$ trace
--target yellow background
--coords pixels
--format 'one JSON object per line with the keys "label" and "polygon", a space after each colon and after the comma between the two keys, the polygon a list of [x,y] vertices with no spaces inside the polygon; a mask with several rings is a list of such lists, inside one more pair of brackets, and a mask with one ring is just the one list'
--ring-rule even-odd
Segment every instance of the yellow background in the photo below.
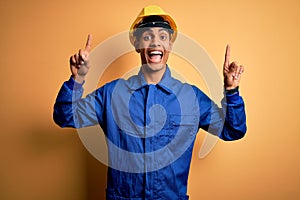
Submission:
{"label": "yellow background", "polygon": [[[299,104],[300,90],[299,86],[300,20],[300,2],[296,0],[261,1],[257,0],[246,1],[230,0],[181,1],[169,0],[138,0],[82,1],[60,0],[45,1],[31,0],[1,0],[0,5],[1,24],[0,39],[0,73],[1,77],[0,122],[1,127],[0,150],[0,200],[68,200],[103,199],[106,179],[105,167],[90,155],[82,144],[76,132],[71,129],[61,129],[52,122],[52,110],[56,95],[63,81],[69,78],[68,57],[83,47],[88,33],[93,33],[93,47],[112,36],[128,29],[142,7],[151,4],[159,5],[173,16],[181,32],[195,40],[204,47],[219,68],[220,76],[224,57],[225,44],[230,43],[232,47],[232,60],[236,60],[245,65],[245,73],[242,78],[241,92],[246,104],[248,131],[244,139],[230,143],[220,141],[206,159],[199,160],[197,156],[202,135],[197,140],[191,167],[189,183],[189,193],[192,200],[241,199],[245,200],[262,199],[300,199],[300,155]],[[138,56],[135,60],[130,63],[138,63]]]}

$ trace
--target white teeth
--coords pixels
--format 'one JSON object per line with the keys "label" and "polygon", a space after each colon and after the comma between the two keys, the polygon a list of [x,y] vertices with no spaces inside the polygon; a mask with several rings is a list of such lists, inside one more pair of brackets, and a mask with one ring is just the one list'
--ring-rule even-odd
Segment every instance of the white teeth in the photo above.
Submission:
{"label": "white teeth", "polygon": [[162,55],[162,52],[158,51],[150,51],[149,54],[151,55],[153,54],[158,55],[156,54],[161,55]]}

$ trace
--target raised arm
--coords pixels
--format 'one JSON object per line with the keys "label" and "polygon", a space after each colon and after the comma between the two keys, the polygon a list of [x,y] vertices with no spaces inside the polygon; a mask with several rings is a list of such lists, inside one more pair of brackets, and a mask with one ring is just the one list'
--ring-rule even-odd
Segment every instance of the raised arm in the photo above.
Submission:
{"label": "raised arm", "polygon": [[70,79],[63,84],[57,96],[56,101],[54,107],[53,118],[56,124],[62,127],[71,127],[78,128],[95,125],[99,123],[97,115],[100,116],[102,112],[102,95],[103,89],[98,89],[84,98],[82,98],[83,90],[82,86],[84,82],[85,77],[89,70],[89,54],[91,47],[91,35],[89,35],[84,49],[80,49],[78,53],[70,57],[70,63],[71,75]]}
{"label": "raised arm", "polygon": [[222,101],[222,108],[220,108],[205,95],[197,95],[201,97],[199,100],[201,109],[200,112],[200,116],[202,117],[200,121],[200,127],[215,135],[224,140],[237,140],[241,138],[245,135],[247,129],[246,122],[246,118],[245,107],[244,102],[242,98],[239,94],[238,88],[244,68],[242,65],[238,65],[237,62],[230,62],[230,47],[231,46],[227,45],[225,55],[225,59],[224,63],[223,68],[225,95]]}

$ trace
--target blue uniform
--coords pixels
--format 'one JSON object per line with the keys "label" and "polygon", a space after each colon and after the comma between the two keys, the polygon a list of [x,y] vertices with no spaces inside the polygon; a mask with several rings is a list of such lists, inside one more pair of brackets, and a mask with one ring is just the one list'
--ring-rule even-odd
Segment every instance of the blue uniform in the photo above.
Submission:
{"label": "blue uniform", "polygon": [[196,135],[200,127],[224,140],[236,140],[242,138],[246,132],[246,118],[243,99],[238,92],[231,94],[225,94],[221,109],[206,95],[198,88],[173,78],[168,67],[161,81],[155,85],[147,84],[141,71],[127,80],[119,79],[106,84],[82,99],[83,90],[82,85],[75,82],[72,78],[64,83],[57,97],[54,109],[54,120],[59,126],[80,128],[95,125],[100,125],[106,135],[109,158],[106,198],[110,200],[121,200],[130,199],[134,200],[161,199],[171,200],[188,199],[187,190],[187,183],[193,147]]}

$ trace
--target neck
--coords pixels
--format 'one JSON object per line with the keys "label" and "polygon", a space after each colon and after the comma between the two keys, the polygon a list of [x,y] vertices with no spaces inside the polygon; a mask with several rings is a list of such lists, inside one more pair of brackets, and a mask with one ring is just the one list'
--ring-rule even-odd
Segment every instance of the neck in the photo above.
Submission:
{"label": "neck", "polygon": [[158,70],[154,70],[150,67],[147,65],[143,65],[142,67],[142,71],[146,82],[149,84],[156,84],[160,82],[166,70],[166,65],[162,67]]}

